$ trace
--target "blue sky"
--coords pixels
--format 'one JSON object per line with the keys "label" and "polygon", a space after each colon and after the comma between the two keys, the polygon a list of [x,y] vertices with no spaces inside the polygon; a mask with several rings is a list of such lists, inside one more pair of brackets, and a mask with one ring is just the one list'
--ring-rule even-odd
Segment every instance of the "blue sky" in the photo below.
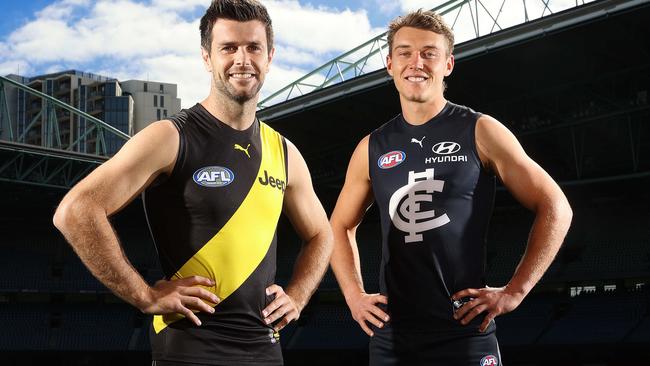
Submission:
{"label": "blue sky", "polygon": [[[209,90],[209,77],[201,65],[198,29],[198,21],[211,0],[8,0],[0,0],[0,75],[20,72],[24,77],[70,69],[76,69],[125,80],[134,79],[169,82],[178,84],[178,93],[185,108],[206,97]],[[420,8],[431,9],[445,0],[260,0],[266,5],[273,20],[276,40],[276,57],[261,93],[264,97],[304,75],[329,60],[385,31],[386,26],[391,19],[409,10]],[[512,23],[521,10],[521,0],[508,0],[500,19]],[[460,25],[455,30],[457,40],[470,37],[471,27]],[[502,0],[483,0],[490,12],[497,14]],[[552,0],[560,9],[563,3],[575,4],[575,0]],[[466,6],[463,11],[470,14]]]}

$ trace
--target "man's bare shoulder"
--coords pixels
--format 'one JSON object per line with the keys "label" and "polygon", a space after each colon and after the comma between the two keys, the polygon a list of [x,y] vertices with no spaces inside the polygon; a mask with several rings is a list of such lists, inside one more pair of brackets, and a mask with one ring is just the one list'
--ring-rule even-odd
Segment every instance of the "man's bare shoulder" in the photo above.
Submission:
{"label": "man's bare shoulder", "polygon": [[178,136],[178,129],[172,121],[168,119],[153,122],[137,133],[133,136],[134,138],[140,135],[144,136],[147,139],[167,139],[174,138]]}
{"label": "man's bare shoulder", "polygon": [[168,172],[174,164],[177,156],[179,143],[179,132],[171,120],[161,120],[152,123],[134,135],[112,159],[113,164],[108,164],[117,168],[128,169],[128,167],[136,167],[152,172]]}
{"label": "man's bare shoulder", "polygon": [[361,139],[357,145],[354,151],[350,161],[350,168],[354,167],[356,169],[360,169],[365,172],[365,175],[368,176],[368,157],[369,145],[370,133]]}

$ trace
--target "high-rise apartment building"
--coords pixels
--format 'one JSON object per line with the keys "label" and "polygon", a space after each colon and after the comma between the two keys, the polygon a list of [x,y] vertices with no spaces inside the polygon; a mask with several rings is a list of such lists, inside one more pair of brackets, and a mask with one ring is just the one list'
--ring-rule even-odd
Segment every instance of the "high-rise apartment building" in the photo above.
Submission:
{"label": "high-rise apartment building", "polygon": [[180,111],[181,107],[181,101],[177,96],[177,88],[176,84],[137,80],[128,80],[121,82],[122,89],[125,95],[129,95],[133,98],[135,106],[134,111],[133,125],[136,132],[141,130],[153,121],[164,119]]}
{"label": "high-rise apartment building", "polygon": [[[176,84],[134,80],[122,82],[115,79],[75,70],[69,70],[56,73],[31,77],[12,75],[7,76],[38,91],[42,92],[91,115],[105,122],[128,135],[133,135],[155,120],[159,120],[178,112],[180,108],[180,100],[176,96]],[[14,135],[27,143],[48,147],[61,148],[84,153],[97,153],[101,143],[105,144],[106,150],[111,156],[124,144],[125,140],[106,132],[102,141],[98,140],[94,124],[83,117],[70,114],[67,110],[52,105],[41,98],[19,89],[13,88],[13,92],[7,92],[7,97]]]}

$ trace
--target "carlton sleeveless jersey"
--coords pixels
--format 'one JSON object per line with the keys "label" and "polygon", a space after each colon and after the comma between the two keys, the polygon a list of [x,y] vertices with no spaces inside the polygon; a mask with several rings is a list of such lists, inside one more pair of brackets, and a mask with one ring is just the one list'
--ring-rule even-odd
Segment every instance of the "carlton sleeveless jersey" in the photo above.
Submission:
{"label": "carlton sleeveless jersey", "polygon": [[232,365],[265,364],[273,365],[283,363],[278,334],[263,322],[262,311],[272,299],[265,294],[265,288],[274,283],[276,260],[276,227],[281,211],[287,179],[287,153],[284,138],[265,124],[256,120],[246,131],[236,130],[218,120],[200,105],[200,103],[170,118],[179,131],[180,143],[176,163],[171,174],[156,181],[142,194],[147,218],[159,256],[163,271],[167,279],[177,279],[197,275],[213,279],[217,285],[208,289],[222,300],[215,308],[214,315],[203,312],[196,313],[203,325],[198,327],[181,315],[155,316],[151,332],[152,356],[156,360]]}
{"label": "carlton sleeveless jersey", "polygon": [[[382,258],[380,272],[380,292],[387,296],[392,328],[418,331],[461,330],[462,325],[452,317],[454,312],[451,295],[462,289],[484,287],[486,233],[492,210],[495,190],[495,177],[483,168],[475,146],[475,125],[480,115],[469,108],[448,102],[439,114],[423,125],[410,125],[399,115],[370,134],[369,145],[369,170],[372,187],[380,214],[382,234]],[[471,323],[480,324],[480,318]]]}

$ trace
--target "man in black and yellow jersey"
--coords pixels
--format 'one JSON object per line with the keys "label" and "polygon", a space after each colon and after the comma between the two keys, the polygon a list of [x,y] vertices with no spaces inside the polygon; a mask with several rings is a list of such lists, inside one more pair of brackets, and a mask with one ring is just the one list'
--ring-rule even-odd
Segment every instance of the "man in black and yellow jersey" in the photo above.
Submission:
{"label": "man in black and yellow jersey", "polygon": [[[154,365],[191,364],[229,365],[281,365],[282,360],[278,331],[297,318],[324,274],[331,253],[332,237],[326,215],[314,192],[306,163],[295,146],[255,117],[258,95],[274,53],[271,21],[265,8],[255,0],[215,0],[200,22],[202,58],[207,71],[212,74],[211,92],[206,99],[166,120],[155,122],[136,135],[111,159],[99,167],[72,189],[62,201],[54,217],[55,223],[93,274],[121,298],[154,317],[151,336]],[[108,219],[142,192],[147,218],[166,278],[151,287],[142,279],[125,257]],[[286,214],[305,243],[295,265],[293,277],[285,290],[275,284],[276,227],[281,211]]]}

